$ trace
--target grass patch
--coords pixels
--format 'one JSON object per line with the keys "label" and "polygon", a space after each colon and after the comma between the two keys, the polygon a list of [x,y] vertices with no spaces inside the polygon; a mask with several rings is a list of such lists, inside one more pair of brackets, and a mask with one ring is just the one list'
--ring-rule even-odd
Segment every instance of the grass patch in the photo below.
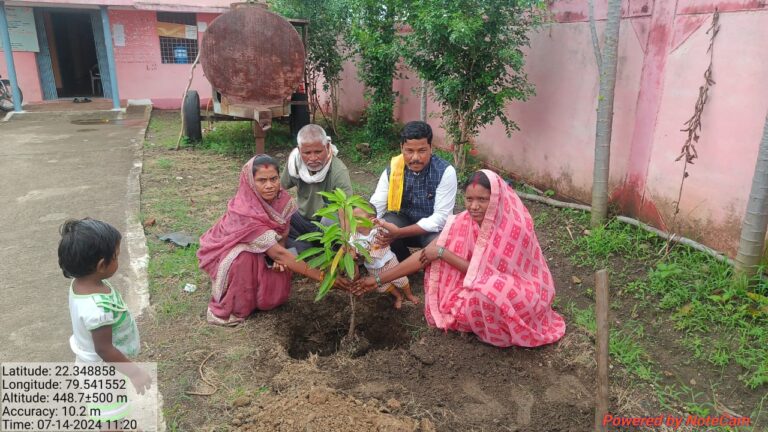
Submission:
{"label": "grass patch", "polygon": [[161,158],[155,161],[158,168],[165,170],[169,169],[173,166],[173,162],[170,160],[165,158]]}
{"label": "grass patch", "polygon": [[[205,133],[200,147],[219,154],[237,156],[252,156],[255,151],[255,141],[251,121],[227,121],[214,123],[213,129]],[[275,121],[265,137],[265,151],[272,155],[282,152],[290,151],[295,145],[288,126],[289,125]]]}
{"label": "grass patch", "polygon": [[[669,312],[674,328],[683,334],[683,344],[696,359],[706,360],[717,367],[723,368],[734,362],[745,370],[738,378],[749,388],[755,389],[768,383],[768,286],[764,279],[735,284],[731,267],[687,246],[676,244],[662,257],[658,252],[666,252],[665,241],[646,231],[614,219],[603,227],[584,231],[589,224],[589,214],[584,212],[565,211],[566,218],[577,227],[572,231],[587,234],[577,236],[571,244],[564,243],[574,265],[591,269],[609,268],[614,286],[623,286],[623,292],[640,301],[640,308],[635,313],[652,312],[659,309]],[[651,262],[652,266],[647,274],[623,284],[619,281],[629,278],[623,267],[633,261]],[[577,322],[583,319],[576,313]],[[620,280],[613,279],[618,275]]]}
{"label": "grass patch", "polygon": [[[614,328],[610,329],[609,346],[609,354],[616,361],[625,367],[628,372],[643,381],[655,383],[658,377],[654,371],[653,364],[640,342],[643,336],[643,325],[637,321],[628,322],[621,328]],[[594,337],[596,336],[596,319],[593,305],[582,309],[571,302],[566,305],[566,309],[573,318],[575,325]]]}
{"label": "grass patch", "polygon": [[166,113],[163,115],[152,115],[148,128],[151,139],[146,141],[145,144],[151,146],[158,146],[169,149],[176,147],[180,125],[180,118],[178,113]]}
{"label": "grass patch", "polygon": [[[536,227],[545,227],[555,242],[558,253],[578,269],[589,271],[607,268],[611,274],[612,298],[612,311],[627,319],[611,331],[610,351],[612,360],[622,365],[634,377],[652,387],[661,408],[668,410],[678,409],[693,415],[716,415],[714,402],[723,391],[748,393],[748,389],[758,392],[768,384],[768,285],[764,279],[736,283],[730,266],[692,248],[678,244],[666,245],[666,241],[639,228],[614,220],[597,229],[590,229],[589,213],[572,210],[547,210],[535,216]],[[574,325],[594,335],[594,307],[579,308],[567,303],[565,309]],[[670,367],[700,368],[707,365],[708,379],[697,379],[698,385],[687,382],[670,383]],[[670,364],[647,344],[662,342],[671,349],[680,361],[678,365]],[[763,409],[761,401],[759,405],[750,404],[747,413],[755,423],[762,424]],[[592,285],[582,284],[578,297],[593,299]],[[646,329],[656,332],[650,339],[644,334]],[[568,233],[564,226],[569,227],[573,240]]]}

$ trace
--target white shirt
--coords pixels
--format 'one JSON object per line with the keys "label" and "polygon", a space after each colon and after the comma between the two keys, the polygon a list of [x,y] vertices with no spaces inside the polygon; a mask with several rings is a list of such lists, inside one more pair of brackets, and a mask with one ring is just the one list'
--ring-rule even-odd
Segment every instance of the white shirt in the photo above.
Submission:
{"label": "white shirt", "polygon": [[[427,217],[420,219],[416,224],[424,230],[428,232],[440,232],[444,226],[449,215],[453,214],[457,192],[457,177],[455,169],[452,165],[449,165],[444,172],[436,190],[434,209],[433,214]],[[380,178],[376,188],[370,200],[371,204],[375,207],[377,213],[377,217],[382,217],[387,211],[387,205],[389,185],[389,178],[386,168]]]}
{"label": "white shirt", "polygon": [[379,228],[374,228],[366,235],[359,232],[353,233],[350,240],[353,242],[359,242],[369,253],[371,258],[371,262],[365,262],[364,265],[367,269],[381,269],[387,262],[396,257],[388,245],[382,248],[374,248],[375,241]]}
{"label": "white shirt", "polygon": [[99,294],[81,295],[75,294],[73,288],[74,280],[71,281],[69,296],[69,304],[73,333],[70,339],[70,346],[76,356],[77,362],[82,363],[102,362],[102,360],[96,352],[91,331],[106,325],[112,326],[112,341],[114,346],[126,356],[131,357],[138,355],[140,344],[138,330],[135,322],[119,293],[107,281],[103,281],[110,289],[110,294]]}

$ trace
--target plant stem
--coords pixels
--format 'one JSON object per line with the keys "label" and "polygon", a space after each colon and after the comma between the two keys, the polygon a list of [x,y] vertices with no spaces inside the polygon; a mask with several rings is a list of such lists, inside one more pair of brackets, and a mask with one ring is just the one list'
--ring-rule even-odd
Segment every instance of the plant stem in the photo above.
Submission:
{"label": "plant stem", "polygon": [[353,294],[349,293],[351,312],[350,324],[347,339],[351,341],[355,334],[355,298]]}

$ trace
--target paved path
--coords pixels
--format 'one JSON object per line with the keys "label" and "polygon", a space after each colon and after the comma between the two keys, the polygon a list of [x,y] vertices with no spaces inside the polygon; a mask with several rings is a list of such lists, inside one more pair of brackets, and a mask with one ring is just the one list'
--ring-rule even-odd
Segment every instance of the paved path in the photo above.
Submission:
{"label": "paved path", "polygon": [[127,113],[109,111],[87,112],[43,112],[15,115],[8,121],[0,122],[0,307],[0,361],[73,361],[73,355],[68,344],[71,328],[67,299],[69,280],[64,278],[58,266],[57,249],[59,239],[58,228],[65,219],[90,216],[113,224],[123,235],[118,274],[111,280],[122,292],[134,314],[140,313],[148,304],[146,270],[147,255],[143,230],[138,220],[142,143],[149,116],[143,107],[131,107]]}

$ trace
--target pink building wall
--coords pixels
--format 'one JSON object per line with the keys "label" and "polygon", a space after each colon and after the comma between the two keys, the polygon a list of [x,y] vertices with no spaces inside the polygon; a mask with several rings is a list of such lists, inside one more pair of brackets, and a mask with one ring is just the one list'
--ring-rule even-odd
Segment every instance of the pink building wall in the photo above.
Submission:
{"label": "pink building wall", "polygon": [[[37,70],[36,53],[32,52],[14,52],[13,55],[15,68],[19,86],[22,90],[25,103],[42,100],[42,91]],[[0,49],[0,74],[4,79],[8,79],[8,70],[3,51]]]}
{"label": "pink building wall", "polygon": [[[156,11],[196,12],[197,21],[209,24],[218,16],[218,12],[227,10],[231,0],[184,1],[180,0],[162,0],[154,1],[150,4],[139,4],[131,0],[78,0],[74,1],[60,0],[42,0],[33,2],[35,7],[56,7],[83,8],[83,10],[93,10],[94,5],[106,4],[119,9],[109,9],[109,16],[111,25],[119,24],[124,26],[126,43],[124,47],[113,46],[118,82],[118,91],[121,99],[151,99],[155,107],[161,109],[175,109],[180,107],[181,98],[189,78],[190,64],[162,64],[160,56],[160,46],[156,26]],[[44,101],[43,97],[36,58],[36,53],[15,51],[13,55],[19,85],[24,92],[24,104]],[[200,92],[201,105],[205,106],[212,94],[210,85],[205,77],[201,67],[197,67],[191,89]],[[0,54],[0,74],[7,78],[7,67],[4,57]],[[23,0],[6,4],[10,6],[27,6]],[[204,33],[198,32],[198,41],[201,41]]]}
{"label": "pink building wall", "polygon": [[[179,109],[181,99],[189,79],[191,64],[162,64],[160,56],[160,44],[156,26],[156,11],[109,10],[111,24],[124,24],[126,40],[125,47],[114,47],[115,59],[120,95],[121,99],[131,99],[150,98],[157,109]],[[211,86],[205,77],[201,67],[196,67],[191,89],[198,91],[203,106],[211,96]],[[197,21],[209,24],[218,15],[197,13]],[[198,33],[198,44],[202,39],[203,33]]]}
{"label": "pink building wall", "polygon": [[[624,213],[666,230],[679,232],[733,256],[736,249],[768,105],[768,61],[768,2],[756,0],[625,0],[623,4],[611,150],[610,187],[613,201]],[[588,26],[587,0],[561,0],[552,4],[553,21],[532,35],[525,67],[529,78],[536,85],[536,95],[528,101],[508,104],[507,113],[522,129],[507,137],[501,124],[493,124],[481,131],[476,143],[482,158],[497,168],[539,186],[556,190],[557,194],[588,203],[591,199],[596,113],[599,79]],[[720,11],[720,32],[715,40],[713,74],[716,84],[711,87],[702,120],[703,127],[697,148],[699,157],[689,169],[675,226],[671,226],[682,175],[683,163],[675,161],[685,141],[684,124],[692,115],[709,59],[709,27],[716,6]],[[419,85],[414,73],[406,73],[407,77],[396,81],[392,87],[401,93],[394,115],[403,122],[419,118],[419,95],[411,90]],[[344,116],[354,119],[364,110],[362,90],[350,63],[344,73],[340,109]],[[437,145],[444,143],[444,131],[440,128],[439,105],[429,100],[430,123],[435,129]],[[601,40],[605,21],[607,0],[595,0],[597,27]]]}

